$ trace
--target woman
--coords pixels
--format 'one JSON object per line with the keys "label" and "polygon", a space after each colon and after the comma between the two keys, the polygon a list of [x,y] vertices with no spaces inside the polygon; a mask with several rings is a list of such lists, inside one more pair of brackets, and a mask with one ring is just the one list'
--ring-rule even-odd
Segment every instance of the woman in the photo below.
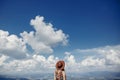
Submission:
{"label": "woman", "polygon": [[56,64],[56,69],[54,73],[54,80],[66,80],[66,76],[64,68],[65,66],[65,62],[63,61],[58,61]]}

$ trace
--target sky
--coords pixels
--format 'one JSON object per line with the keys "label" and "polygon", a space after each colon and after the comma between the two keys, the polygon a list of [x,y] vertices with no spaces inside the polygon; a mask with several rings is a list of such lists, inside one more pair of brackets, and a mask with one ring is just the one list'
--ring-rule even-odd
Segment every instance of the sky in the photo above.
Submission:
{"label": "sky", "polygon": [[78,72],[101,71],[107,71],[120,72],[120,43],[120,0],[68,0],[70,1],[64,0],[59,1],[55,0],[26,0],[22,1],[18,0],[0,0],[0,69],[0,74],[5,74],[10,75],[10,73],[15,74],[19,74],[28,73],[32,73],[30,74],[45,72],[46,69],[49,72],[53,72],[55,68],[55,63],[59,60],[64,60],[66,63],[66,72]]}

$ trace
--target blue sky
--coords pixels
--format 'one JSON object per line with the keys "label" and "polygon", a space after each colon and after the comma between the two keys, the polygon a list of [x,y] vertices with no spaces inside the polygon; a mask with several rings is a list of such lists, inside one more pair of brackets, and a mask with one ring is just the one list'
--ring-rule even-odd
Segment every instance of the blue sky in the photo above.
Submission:
{"label": "blue sky", "polygon": [[[47,23],[51,23],[55,29],[56,27],[58,31],[60,29],[64,32],[62,33],[69,35],[68,40],[69,41],[67,46],[60,46],[54,47],[54,50],[53,55],[57,56],[61,58],[61,56],[63,57],[66,55],[70,56],[73,52],[76,59],[77,60],[79,60],[79,56],[88,56],[98,52],[94,52],[94,50],[104,49],[111,49],[115,48],[116,51],[116,46],[117,44],[119,49],[120,39],[120,1],[118,0],[68,0],[70,1],[64,0],[59,0],[61,1],[53,0],[26,0],[22,1],[18,0],[0,0],[0,30],[7,31],[8,31],[10,35],[14,34],[21,38],[20,33],[26,32],[35,31],[35,30],[30,23],[31,19],[35,19],[36,16],[43,16],[44,18],[44,22]],[[81,60],[85,58],[86,57],[81,57],[80,61]],[[85,52],[87,54],[80,54],[78,53],[83,53]],[[63,53],[67,52],[67,54],[65,54]],[[106,46],[110,46],[110,48],[108,47]],[[88,59],[92,59],[90,58],[88,57]]]}
{"label": "blue sky", "polygon": [[1,0],[0,4],[1,6],[0,7],[1,11],[0,12],[0,22],[1,26],[0,27],[1,29],[9,31],[11,33],[13,33],[19,35],[19,33],[24,31],[24,30],[28,31],[33,30],[32,27],[30,27],[29,23],[31,18],[33,18],[37,15],[44,16],[46,22],[51,22],[57,29],[61,29],[67,34],[69,34],[70,38],[70,46],[71,44],[73,48],[91,48],[99,46],[110,45],[115,45],[120,43],[120,37],[119,39],[120,29],[120,7],[119,3],[120,4],[118,0],[99,0],[95,1],[93,0],[89,1],[85,0],[80,0],[71,1],[73,0],[67,1],[62,0],[60,1],[55,1],[38,0],[34,1],[34,0],[29,1],[25,0],[26,1],[12,0],[13,1],[5,0],[7,1]]}

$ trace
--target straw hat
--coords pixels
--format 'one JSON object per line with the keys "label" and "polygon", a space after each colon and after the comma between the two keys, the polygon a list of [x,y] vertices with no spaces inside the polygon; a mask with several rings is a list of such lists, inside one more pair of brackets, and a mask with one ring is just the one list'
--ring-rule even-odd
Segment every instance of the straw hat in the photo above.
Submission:
{"label": "straw hat", "polygon": [[63,70],[64,70],[65,64],[65,62],[61,60],[57,62],[56,65],[56,69],[60,70],[58,69]]}

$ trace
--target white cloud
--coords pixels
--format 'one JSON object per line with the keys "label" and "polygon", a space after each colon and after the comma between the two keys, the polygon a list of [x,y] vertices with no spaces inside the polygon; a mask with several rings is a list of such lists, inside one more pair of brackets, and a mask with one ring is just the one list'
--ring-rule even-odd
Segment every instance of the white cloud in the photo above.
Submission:
{"label": "white cloud", "polygon": [[[66,66],[65,65],[66,72],[81,72],[98,71],[120,71],[119,68],[120,64],[117,62],[116,64],[116,60],[114,63],[113,60],[114,59],[112,59],[106,56],[108,56],[108,53],[103,53],[109,51],[111,52],[111,49],[115,51],[119,51],[119,46],[106,46],[104,47],[92,49],[90,50],[89,48],[90,52],[90,53],[95,50],[96,50],[96,54],[103,55],[105,55],[101,57],[92,55],[87,57],[83,57],[85,58],[81,60],[80,61],[76,59],[76,56],[69,52],[65,52],[65,56],[63,60],[65,60]],[[15,74],[30,74],[39,73],[43,73],[47,71],[48,72],[53,72],[55,69],[55,64],[59,59],[59,57],[55,57],[54,55],[51,55],[47,57],[44,56],[39,54],[40,55],[35,54],[29,58],[24,59],[20,60],[14,60],[16,59],[11,60],[10,57],[8,57],[4,55],[0,56],[0,61],[1,59],[0,65],[0,69],[1,67],[0,73],[8,74],[12,73]],[[109,53],[110,56],[117,58],[116,57],[115,55],[112,54],[116,54],[118,53],[113,52],[111,53]],[[108,62],[113,62],[110,64],[108,64]],[[89,51],[87,50],[86,50],[87,52]],[[104,52],[103,50],[104,48]],[[78,56],[80,56],[79,54]],[[119,57],[118,55],[117,56]],[[24,70],[24,73],[23,72]]]}
{"label": "white cloud", "polygon": [[52,48],[58,44],[62,43],[63,45],[67,45],[68,42],[67,37],[68,39],[68,35],[64,34],[62,30],[56,30],[54,29],[52,24],[50,23],[45,23],[44,21],[44,17],[36,16],[36,18],[31,20],[30,24],[34,27],[35,31],[32,31],[29,33],[25,31],[22,33],[21,34],[21,35],[27,44],[29,44],[35,52],[36,53],[52,53],[53,51],[53,49]]}
{"label": "white cloud", "polygon": [[107,46],[95,48],[89,49],[82,49],[82,50],[80,49],[74,50],[78,52],[74,53],[76,52],[65,52],[65,53],[66,57],[65,55],[64,59],[66,62],[66,71],[69,72],[83,72],[98,71],[112,71],[116,72],[115,71],[119,72],[120,71],[119,66],[120,68],[120,45],[115,45],[117,46]]}
{"label": "white cloud", "polygon": [[[13,59],[15,60],[10,60],[10,58],[8,58],[5,56],[1,56],[0,59],[1,60],[0,63],[0,69],[1,67],[0,74],[17,75],[16,74],[18,75],[27,74],[44,73],[53,72],[55,68],[55,64],[58,60],[58,58],[53,56],[54,55],[51,55],[47,58],[41,55],[34,55],[30,58],[21,60],[17,60]],[[6,61],[8,59],[11,61]]]}
{"label": "white cloud", "polygon": [[120,65],[120,45],[116,46],[114,46],[110,47],[112,46],[107,46],[104,48],[99,49],[98,52],[100,54],[104,56],[106,60],[106,64],[109,64]]}
{"label": "white cloud", "polygon": [[105,59],[101,59],[97,58],[94,59],[94,57],[88,57],[82,61],[81,64],[81,65],[86,66],[101,66],[101,67],[105,65]]}
{"label": "white cloud", "polygon": [[80,72],[79,67],[80,67],[80,63],[78,62],[76,62],[76,60],[74,56],[75,55],[73,55],[69,52],[65,52],[66,57],[65,55],[64,59],[66,64],[65,67],[67,73],[72,72]]}
{"label": "white cloud", "polygon": [[[36,31],[32,31],[28,32],[24,31],[23,33],[20,33],[21,37],[19,37],[16,35],[12,34],[10,35],[8,31],[6,31],[0,30],[0,69],[0,74],[8,74],[10,75],[11,73],[16,75],[17,74],[27,74],[38,73],[42,73],[46,71],[49,72],[53,71],[55,68],[55,64],[59,59],[60,58],[53,56],[55,55],[51,55],[47,57],[46,57],[40,54],[43,53],[51,53],[53,52],[53,48],[58,45],[67,45],[68,41],[68,35],[64,34],[62,30],[58,30],[54,29],[52,24],[50,23],[45,23],[44,21],[44,17],[36,16],[36,18],[31,20],[30,24],[32,25],[35,30]],[[28,45],[32,48],[34,52],[33,53],[29,51],[28,46]],[[31,53],[28,53],[29,52]]]}
{"label": "white cloud", "polygon": [[0,55],[0,66],[5,62],[8,57],[9,59],[9,57],[4,55]]}
{"label": "white cloud", "polygon": [[[95,70],[99,70],[104,71],[102,70],[107,71],[105,70],[110,71],[120,71],[120,69],[117,67],[120,67],[120,45],[115,45],[117,46],[108,46],[96,48],[89,49],[85,49],[83,50],[79,49],[75,50],[80,54],[84,54],[82,53],[87,54],[85,53],[90,54],[92,55],[90,56],[85,57],[80,63],[82,67],[83,66],[89,68],[90,71],[92,71],[90,69]],[[96,55],[91,54],[93,53]]]}
{"label": "white cloud", "polygon": [[[94,53],[99,54],[98,57],[99,58],[104,58],[106,62],[106,64],[111,64],[120,65],[120,45],[115,45],[117,46],[108,46],[96,48],[83,50],[78,49],[76,50],[80,53],[84,53],[82,52],[87,53]],[[96,55],[96,57],[97,57],[97,56]]]}
{"label": "white cloud", "polygon": [[15,35],[8,35],[10,34],[6,31],[0,30],[0,54],[8,55],[9,56],[17,59],[21,59],[26,57],[27,55],[27,53],[25,52],[27,52],[25,43],[22,41],[22,38],[19,38]]}
{"label": "white cloud", "polygon": [[[52,24],[50,23],[45,23],[44,21],[44,17],[36,16],[36,18],[31,20],[30,24],[32,25],[35,30],[35,31],[26,32],[20,33],[21,37],[19,37],[16,35],[12,34],[11,36],[8,31],[6,31],[0,30],[0,74],[9,74],[10,76],[11,72],[13,75],[19,74],[17,75],[21,74],[25,76],[24,74],[25,74],[44,73],[45,72],[53,72],[55,69],[55,63],[60,59],[59,57],[55,57],[54,54],[47,57],[46,57],[40,53],[52,53],[55,46],[58,45],[62,44],[63,45],[67,45],[68,41],[68,35],[64,34],[62,30],[58,30],[54,29]],[[115,45],[117,46],[106,46],[97,48],[87,49],[82,49],[84,50],[79,49],[75,50],[80,54],[75,55],[71,52],[65,52],[65,56],[64,56],[63,60],[65,60],[66,65],[65,70],[66,68],[66,72],[83,72],[100,70],[105,71],[120,71],[119,66],[120,68],[120,45]],[[34,52],[32,54],[28,52],[27,44],[32,48]],[[84,55],[81,56],[81,53],[86,55],[82,56]],[[76,57],[77,55],[77,59]],[[79,60],[78,58],[79,56]]]}
{"label": "white cloud", "polygon": [[66,53],[65,59],[69,65],[74,65],[76,61],[75,62],[75,57],[73,55],[72,56],[70,52],[65,52],[65,55]]}

